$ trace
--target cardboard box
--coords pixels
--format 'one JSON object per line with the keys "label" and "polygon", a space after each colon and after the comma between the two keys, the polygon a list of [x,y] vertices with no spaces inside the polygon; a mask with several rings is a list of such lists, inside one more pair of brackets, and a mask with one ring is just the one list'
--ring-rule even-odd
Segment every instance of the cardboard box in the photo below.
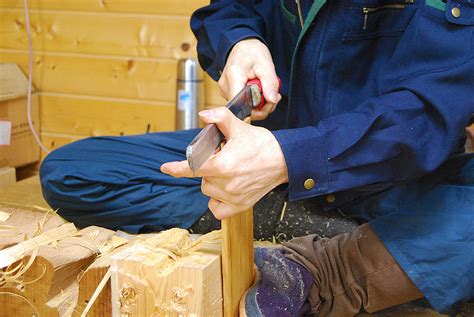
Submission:
{"label": "cardboard box", "polygon": [[[26,92],[27,84],[26,77],[15,64],[0,64],[0,161],[7,162],[6,165],[10,167],[17,167],[36,162],[40,160],[40,150],[29,127],[27,117],[27,103]],[[32,94],[31,104],[32,114],[32,120],[36,131],[39,133],[39,100],[38,95]]]}

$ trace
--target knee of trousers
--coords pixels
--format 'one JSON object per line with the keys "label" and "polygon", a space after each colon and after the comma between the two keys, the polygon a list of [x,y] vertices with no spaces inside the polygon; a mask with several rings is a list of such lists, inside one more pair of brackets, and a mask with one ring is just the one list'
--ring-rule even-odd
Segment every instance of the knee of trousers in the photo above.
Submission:
{"label": "knee of trousers", "polygon": [[286,256],[307,268],[312,273],[314,280],[313,289],[309,299],[313,309],[317,310],[321,315],[356,314],[363,308],[368,312],[372,312],[423,297],[421,293],[403,271],[367,223],[357,228],[354,232],[340,235],[330,239],[320,239],[314,235],[295,239],[286,244],[283,251]]}
{"label": "knee of trousers", "polygon": [[[80,210],[86,208],[93,208],[96,203],[100,202],[102,196],[108,189],[97,179],[100,178],[91,166],[94,163],[88,162],[87,158],[81,157],[81,152],[88,149],[88,145],[96,138],[89,138],[60,148],[50,153],[43,161],[40,168],[40,179],[43,195],[47,203],[54,209],[58,209],[58,212],[67,219],[71,221],[68,210]],[[91,197],[87,200],[85,197]]]}

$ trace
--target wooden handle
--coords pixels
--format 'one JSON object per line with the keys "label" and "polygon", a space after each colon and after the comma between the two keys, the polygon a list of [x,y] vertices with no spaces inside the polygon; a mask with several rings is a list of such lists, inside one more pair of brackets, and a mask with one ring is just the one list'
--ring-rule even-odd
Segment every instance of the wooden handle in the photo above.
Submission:
{"label": "wooden handle", "polygon": [[254,246],[253,239],[253,210],[249,209],[230,218],[222,220],[222,259],[223,281],[224,317],[231,317],[238,316],[239,312],[239,304],[243,294],[248,290],[252,284],[254,279],[254,255],[253,250]]}

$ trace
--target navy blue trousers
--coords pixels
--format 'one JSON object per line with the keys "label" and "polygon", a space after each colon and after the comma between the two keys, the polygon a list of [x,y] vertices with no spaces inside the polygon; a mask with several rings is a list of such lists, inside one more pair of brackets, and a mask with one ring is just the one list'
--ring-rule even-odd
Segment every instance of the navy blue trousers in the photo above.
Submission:
{"label": "navy blue trousers", "polygon": [[[53,209],[57,209],[62,216],[80,226],[97,225],[113,229],[120,229],[135,233],[145,226],[157,226],[165,229],[173,227],[189,228],[206,211],[208,200],[200,191],[200,179],[176,179],[160,172],[161,163],[185,159],[185,147],[196,134],[197,130],[118,137],[101,137],[85,139],[65,146],[51,153],[43,162],[40,173],[44,197]],[[372,227],[404,270],[435,308],[441,310],[460,300],[474,296],[474,200],[474,159],[466,154],[441,167],[434,173],[412,183],[400,185],[343,208],[343,213],[371,223]]]}

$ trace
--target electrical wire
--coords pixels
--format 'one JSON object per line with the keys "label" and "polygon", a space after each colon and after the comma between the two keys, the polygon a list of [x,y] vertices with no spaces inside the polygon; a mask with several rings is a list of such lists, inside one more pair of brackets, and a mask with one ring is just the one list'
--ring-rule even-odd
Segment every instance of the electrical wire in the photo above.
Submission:
{"label": "electrical wire", "polygon": [[31,35],[31,31],[28,6],[27,1],[28,0],[24,0],[24,6],[26,26],[27,37],[28,41],[29,53],[29,61],[28,76],[27,99],[27,113],[28,123],[31,131],[36,141],[42,150],[47,153],[50,153],[50,150],[45,147],[43,143],[42,143],[38,134],[34,127],[32,119],[31,102],[32,85],[33,65],[33,51]]}

